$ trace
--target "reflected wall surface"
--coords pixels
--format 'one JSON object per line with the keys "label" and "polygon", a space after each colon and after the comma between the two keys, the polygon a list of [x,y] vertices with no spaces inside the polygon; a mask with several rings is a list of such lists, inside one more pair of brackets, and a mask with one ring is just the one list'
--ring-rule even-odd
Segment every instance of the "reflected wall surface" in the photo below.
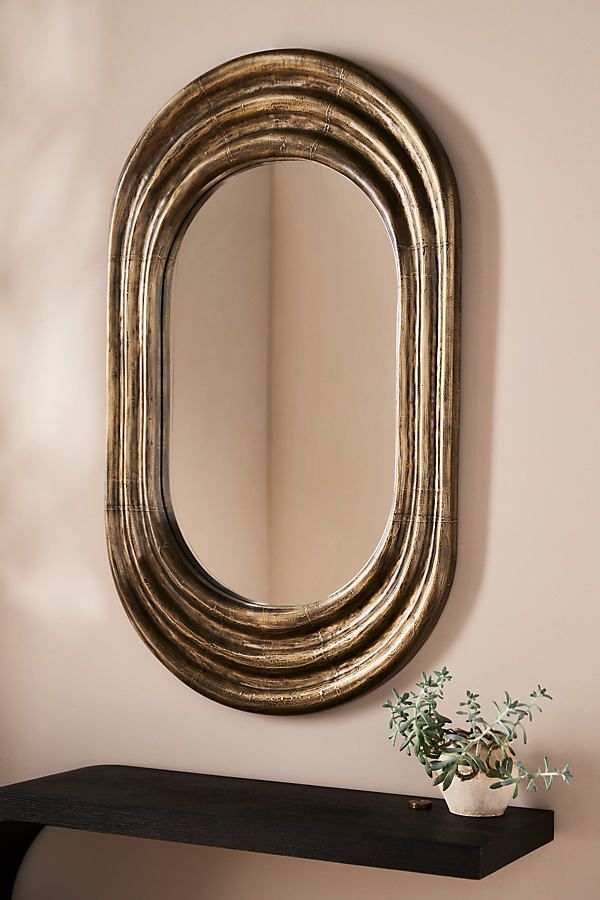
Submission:
{"label": "reflected wall surface", "polygon": [[272,605],[303,604],[332,594],[357,574],[375,549],[389,517],[394,495],[397,281],[393,251],[382,218],[366,195],[343,175],[311,161],[280,161],[244,171],[228,179],[198,211],[179,246],[171,292],[171,373],[172,395],[169,459],[171,495],[179,527],[197,559],[216,579],[243,596]]}

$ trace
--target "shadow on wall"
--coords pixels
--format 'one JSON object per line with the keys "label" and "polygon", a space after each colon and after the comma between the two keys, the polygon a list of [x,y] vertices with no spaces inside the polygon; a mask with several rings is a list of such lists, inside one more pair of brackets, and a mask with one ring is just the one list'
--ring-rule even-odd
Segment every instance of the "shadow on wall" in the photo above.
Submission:
{"label": "shadow on wall", "polygon": [[[0,591],[4,637],[0,649],[5,676],[1,679],[0,698],[8,734],[2,741],[3,754],[18,756],[20,748],[35,740],[35,722],[25,721],[15,695],[33,693],[65,641],[64,622],[71,616],[89,635],[105,616],[107,584],[98,579],[98,547],[103,544],[104,419],[105,400],[104,352],[106,278],[104,259],[98,261],[98,247],[105,247],[110,197],[103,197],[100,148],[93,143],[95,107],[89,100],[95,95],[98,76],[98,42],[81,45],[76,41],[84,21],[92,32],[95,26],[93,12],[62,3],[44,11],[36,5],[6,3],[1,10],[0,28],[3,69],[1,105],[5,121],[0,158],[5,177],[2,198],[0,279],[3,297],[0,361],[2,390],[0,413],[1,442],[0,487],[2,493]],[[35,648],[36,667],[24,663],[23,647]],[[32,31],[44,37],[31,43]],[[14,638],[22,633],[22,645]]]}
{"label": "shadow on wall", "polygon": [[[363,64],[415,104],[431,124],[447,152],[458,183],[462,217],[462,297],[459,485],[459,527],[457,568],[446,610],[426,645],[428,658],[439,659],[461,633],[478,597],[486,565],[490,519],[490,494],[493,438],[494,388],[496,370],[500,256],[500,217],[495,178],[483,149],[455,110],[451,110],[430,89],[403,73],[378,66],[375,61],[367,60]],[[419,671],[427,664],[421,659]]]}
{"label": "shadow on wall", "polygon": [[[493,435],[494,389],[496,369],[500,255],[500,220],[495,178],[483,149],[455,110],[449,109],[435,93],[409,76],[381,66],[372,60],[358,57],[357,62],[376,75],[416,106],[431,125],[447,152],[458,183],[462,218],[462,304],[459,475],[459,525],[457,566],[454,581],[445,611],[418,657],[403,670],[402,679],[405,684],[412,684],[420,672],[448,656],[453,643],[460,637],[478,597],[485,569],[488,544]],[[374,697],[367,695],[329,712],[334,716],[352,716],[358,709],[372,705]]]}
{"label": "shadow on wall", "polygon": [[[215,898],[235,898],[241,900],[299,900],[328,898],[350,900],[364,900],[371,897],[380,900],[398,900],[399,890],[411,888],[417,893],[424,877],[432,884],[434,877],[308,860],[292,860],[282,857],[220,849],[209,849],[177,844],[105,835],[95,835],[73,832],[66,841],[65,832],[59,829],[47,829],[36,839],[35,852],[45,857],[44,894],[29,894],[22,879],[17,881],[12,900],[33,900],[38,897],[66,900],[188,900],[211,900]],[[480,891],[479,884],[466,885]],[[438,879],[442,886],[448,879]]]}

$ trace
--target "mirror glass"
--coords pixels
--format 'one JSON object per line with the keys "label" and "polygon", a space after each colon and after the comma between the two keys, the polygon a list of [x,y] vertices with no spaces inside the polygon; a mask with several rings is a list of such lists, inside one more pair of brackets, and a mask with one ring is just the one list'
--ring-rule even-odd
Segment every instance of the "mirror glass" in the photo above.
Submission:
{"label": "mirror glass", "polygon": [[356,185],[337,172],[311,161],[282,161],[243,171],[225,181],[199,209],[184,236],[175,262],[170,299],[171,420],[169,444],[170,494],[180,530],[197,559],[219,582],[248,599],[271,605],[302,605],[323,599],[351,580],[367,562],[383,534],[392,508],[395,482],[397,281],[395,260],[387,231],[374,205]]}

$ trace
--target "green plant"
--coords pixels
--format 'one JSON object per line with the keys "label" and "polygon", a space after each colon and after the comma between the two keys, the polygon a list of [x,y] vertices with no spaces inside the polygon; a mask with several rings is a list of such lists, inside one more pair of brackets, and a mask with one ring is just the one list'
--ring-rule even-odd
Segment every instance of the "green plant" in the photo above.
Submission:
{"label": "green plant", "polygon": [[535,790],[539,779],[549,791],[555,778],[560,778],[567,784],[573,777],[568,763],[561,769],[550,768],[548,758],[544,757],[544,766],[534,771],[529,770],[523,762],[516,760],[512,744],[519,738],[527,742],[525,723],[532,720],[534,711],[542,711],[541,700],[552,700],[546,689],[539,686],[530,693],[527,703],[514,699],[506,692],[502,704],[492,700],[497,716],[490,721],[483,717],[478,694],[466,690],[466,699],[460,703],[457,714],[465,719],[465,728],[455,727],[450,719],[439,712],[438,703],[443,700],[445,685],[453,678],[445,667],[431,675],[423,673],[416,690],[401,694],[393,689],[394,699],[386,702],[383,707],[390,711],[389,727],[392,731],[390,738],[395,747],[400,741],[400,750],[416,756],[436,785],[441,783],[443,791],[447,789],[456,776],[463,781],[476,777],[480,773],[495,781],[489,787],[495,789],[514,784],[513,798],[517,796],[520,786],[525,782],[527,790]]}

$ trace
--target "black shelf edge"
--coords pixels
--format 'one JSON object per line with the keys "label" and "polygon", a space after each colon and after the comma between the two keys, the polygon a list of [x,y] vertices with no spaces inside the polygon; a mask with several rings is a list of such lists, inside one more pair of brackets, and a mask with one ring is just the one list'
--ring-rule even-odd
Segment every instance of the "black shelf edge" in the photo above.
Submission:
{"label": "black shelf edge", "polygon": [[413,810],[408,807],[408,796],[180,772],[137,767],[105,765],[88,767],[26,781],[0,788],[0,898],[9,898],[19,865],[32,840],[43,826],[52,826],[382,868],[475,879],[480,879],[554,839],[554,816],[553,811],[510,807],[502,817],[475,819],[450,814],[443,799],[433,799],[431,810]]}

